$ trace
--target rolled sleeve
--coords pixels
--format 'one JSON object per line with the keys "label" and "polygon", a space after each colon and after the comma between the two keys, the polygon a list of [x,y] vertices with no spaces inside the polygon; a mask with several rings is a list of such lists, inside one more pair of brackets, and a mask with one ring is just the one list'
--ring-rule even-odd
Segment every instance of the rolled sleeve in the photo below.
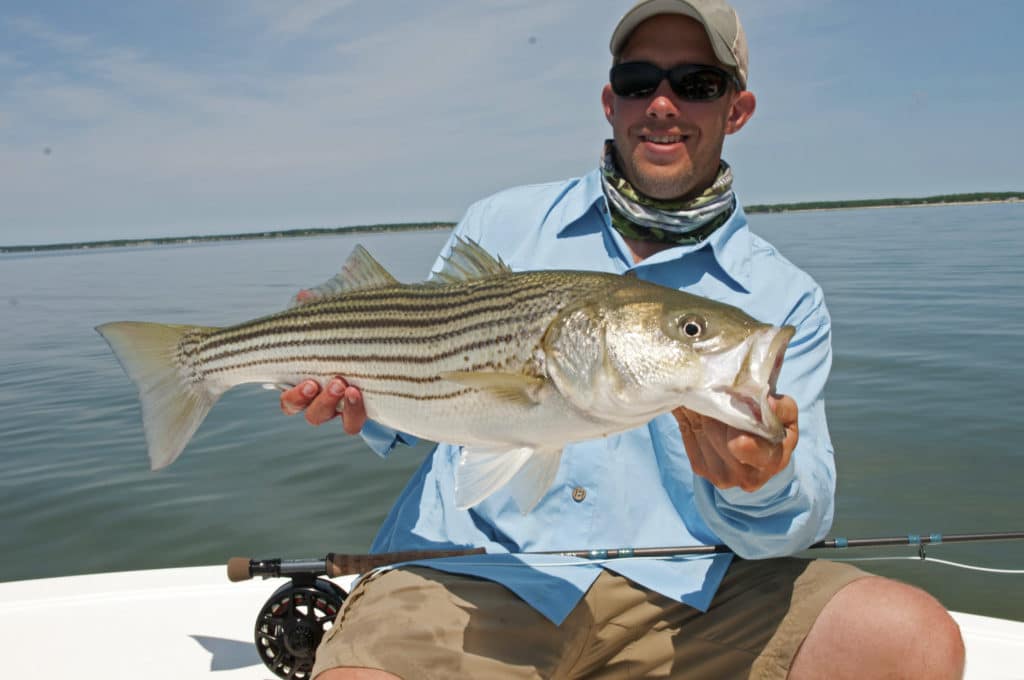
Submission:
{"label": "rolled sleeve", "polygon": [[384,426],[374,421],[367,420],[360,433],[368,446],[378,455],[382,457],[387,457],[397,444],[401,443],[410,446],[415,445],[419,439],[411,435]]}

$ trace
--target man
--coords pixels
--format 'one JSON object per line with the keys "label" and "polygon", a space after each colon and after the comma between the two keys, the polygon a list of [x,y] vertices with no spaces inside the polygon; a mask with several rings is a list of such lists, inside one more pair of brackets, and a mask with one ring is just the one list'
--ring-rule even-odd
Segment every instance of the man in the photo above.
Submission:
{"label": "man", "polygon": [[[754,112],[757,100],[747,88],[747,45],[737,15],[723,0],[643,0],[625,14],[612,36],[613,69],[600,97],[613,133],[599,169],[579,179],[506,191],[472,206],[454,234],[473,239],[517,269],[582,268],[624,273],[735,304],[762,321],[796,326],[772,405],[788,433],[777,445],[682,408],[627,433],[567,447],[555,484],[532,512],[524,516],[502,490],[467,512],[455,509],[453,483],[457,447],[440,444],[403,492],[374,542],[374,551],[482,546],[494,555],[443,560],[373,574],[360,581],[318,651],[316,672],[321,680],[364,678],[463,678],[608,677],[783,678],[960,677],[964,652],[956,625],[937,601],[919,590],[836,563],[786,558],[827,534],[832,519],[835,470],[821,396],[831,361],[829,317],[817,285],[750,231],[731,191],[731,169],[720,160],[724,137],[742,129]],[[321,393],[311,380],[282,395],[282,409],[320,425],[333,417],[342,402],[344,431],[361,434],[382,455],[407,437],[367,421],[358,389],[337,378]],[[581,547],[655,546],[725,542],[743,561],[728,555],[668,560],[635,559],[585,565],[499,554]]]}

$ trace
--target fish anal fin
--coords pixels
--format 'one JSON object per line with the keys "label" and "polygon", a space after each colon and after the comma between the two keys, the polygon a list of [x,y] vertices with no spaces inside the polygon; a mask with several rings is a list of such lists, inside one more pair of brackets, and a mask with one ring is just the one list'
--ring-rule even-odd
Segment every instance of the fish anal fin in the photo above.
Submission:
{"label": "fish anal fin", "polygon": [[300,291],[291,301],[292,306],[304,305],[343,292],[399,285],[398,281],[361,245],[356,245],[338,274],[317,286]]}
{"label": "fish anal fin", "polygon": [[487,371],[453,371],[440,373],[440,377],[459,384],[489,393],[501,400],[511,403],[526,406],[531,406],[539,403],[538,392],[543,387],[545,382],[542,378],[521,373],[514,373]]}

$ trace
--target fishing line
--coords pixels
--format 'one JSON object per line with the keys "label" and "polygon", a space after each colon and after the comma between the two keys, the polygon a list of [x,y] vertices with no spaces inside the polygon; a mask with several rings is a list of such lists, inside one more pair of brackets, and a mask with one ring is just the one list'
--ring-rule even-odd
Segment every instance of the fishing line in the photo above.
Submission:
{"label": "fishing line", "polygon": [[1024,575],[1024,569],[1004,569],[985,567],[936,558],[927,556],[923,558],[914,556],[880,556],[878,557],[842,558],[832,558],[831,561],[840,562],[860,562],[894,560],[913,560],[919,562],[932,562],[958,568],[988,573],[1015,575]]}
{"label": "fishing line", "polygon": [[[880,556],[878,557],[843,558],[818,558],[838,562],[857,562],[899,560],[912,560],[918,562],[932,562],[958,568],[990,573],[1014,575],[1024,575],[1024,569],[1004,569],[985,567],[931,557],[922,558],[915,556]],[[588,559],[572,562],[542,562],[538,563],[530,562],[511,563],[496,565],[487,565],[491,568],[539,568],[576,567],[582,565],[600,565],[618,562],[623,562],[629,559],[642,559],[646,561],[672,561],[678,558],[667,557],[660,557]],[[478,562],[460,562],[449,558],[444,561],[444,566],[465,567],[480,567],[484,563]],[[393,568],[398,565],[387,565],[378,568],[374,571],[385,571]]]}

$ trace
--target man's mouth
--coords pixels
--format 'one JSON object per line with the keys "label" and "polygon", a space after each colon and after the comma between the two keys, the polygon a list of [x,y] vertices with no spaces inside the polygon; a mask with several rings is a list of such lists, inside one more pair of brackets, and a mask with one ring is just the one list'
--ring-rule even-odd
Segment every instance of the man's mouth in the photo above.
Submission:
{"label": "man's mouth", "polygon": [[640,136],[641,141],[656,144],[665,144],[663,145],[683,143],[688,139],[688,135],[655,135],[649,134]]}

